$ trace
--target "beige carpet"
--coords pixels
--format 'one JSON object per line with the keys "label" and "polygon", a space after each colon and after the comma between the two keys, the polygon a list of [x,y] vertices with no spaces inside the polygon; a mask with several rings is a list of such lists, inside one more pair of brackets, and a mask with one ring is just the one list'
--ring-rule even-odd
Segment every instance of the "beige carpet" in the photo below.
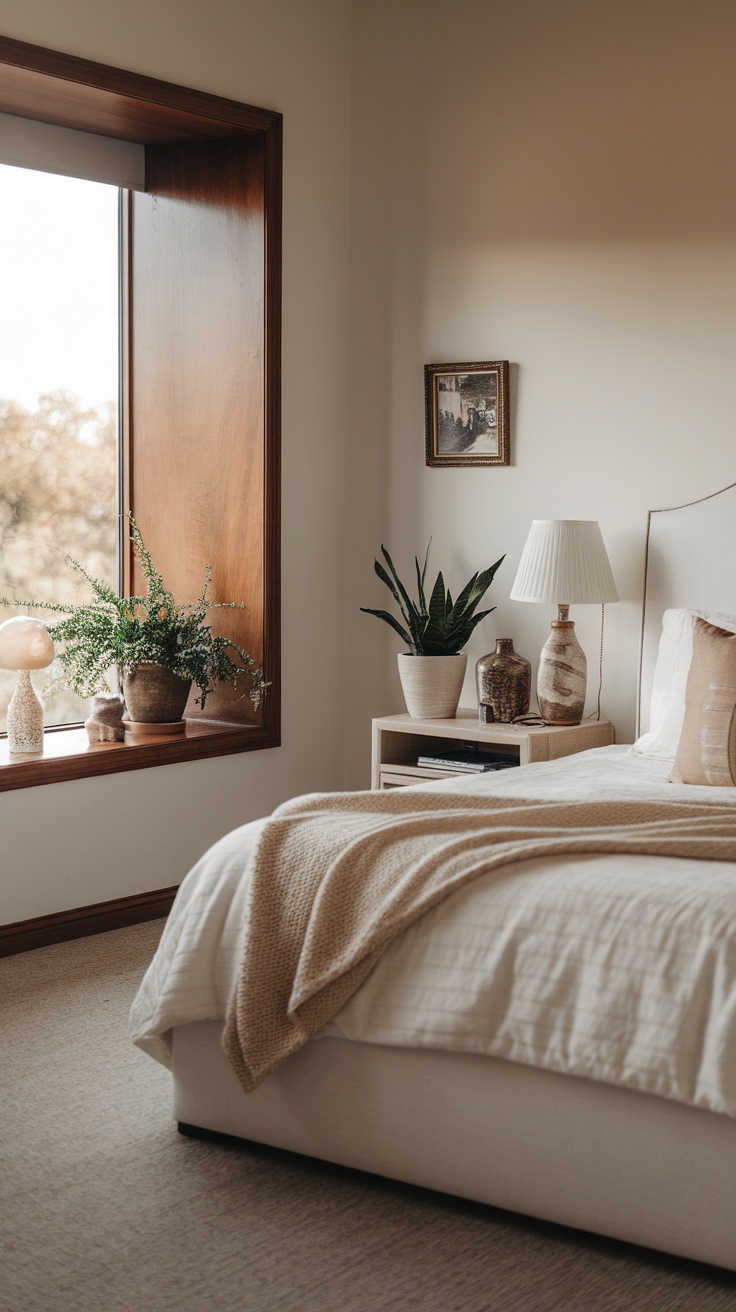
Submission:
{"label": "beige carpet", "polygon": [[598,1309],[625,1312],[717,1312],[736,1309],[736,1279],[725,1273],[272,1150],[183,1139],[170,1119],[168,1073],[130,1046],[126,1031],[127,1009],[162,926],[158,922],[0,960],[0,1066],[2,1157],[0,1164],[0,1307],[3,1312],[200,1312],[404,1312],[594,1312]]}

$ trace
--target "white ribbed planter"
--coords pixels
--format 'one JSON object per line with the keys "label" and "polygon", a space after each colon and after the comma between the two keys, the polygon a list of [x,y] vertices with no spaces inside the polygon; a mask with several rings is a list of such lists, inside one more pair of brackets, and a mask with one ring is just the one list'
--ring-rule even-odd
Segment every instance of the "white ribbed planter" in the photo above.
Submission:
{"label": "white ribbed planter", "polygon": [[398,657],[398,668],[407,709],[410,716],[418,719],[451,718],[455,716],[459,702],[467,663],[467,652],[449,656],[416,656],[402,652]]}

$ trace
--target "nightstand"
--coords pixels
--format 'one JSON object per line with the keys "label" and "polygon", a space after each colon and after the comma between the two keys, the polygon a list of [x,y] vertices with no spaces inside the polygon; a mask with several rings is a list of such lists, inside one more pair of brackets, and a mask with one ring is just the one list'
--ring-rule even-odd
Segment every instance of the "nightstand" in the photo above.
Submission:
{"label": "nightstand", "polygon": [[493,749],[494,753],[506,754],[518,764],[551,760],[615,742],[615,731],[609,720],[585,721],[577,726],[546,727],[506,724],[480,725],[476,712],[460,710],[454,719],[414,719],[405,713],[372,720],[372,790],[406,786],[420,781],[467,775],[465,771],[432,769],[416,765],[418,756],[439,753],[470,743]]}

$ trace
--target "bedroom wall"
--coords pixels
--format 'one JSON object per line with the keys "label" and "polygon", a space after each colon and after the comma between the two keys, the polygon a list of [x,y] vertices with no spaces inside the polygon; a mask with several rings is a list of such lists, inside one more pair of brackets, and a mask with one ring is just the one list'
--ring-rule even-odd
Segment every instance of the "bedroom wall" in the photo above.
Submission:
{"label": "bedroom wall", "polygon": [[[0,924],[175,884],[209,844],[233,826],[267,812],[286,797],[311,789],[340,787],[342,775],[342,617],[343,453],[346,411],[346,346],[349,135],[350,7],[348,0],[206,0],[125,0],[0,0],[0,31],[5,35],[283,112],[284,116],[283,559],[283,745],[280,749],[0,794]],[[319,379],[319,405],[313,403]]]}
{"label": "bedroom wall", "polygon": [[[736,330],[736,182],[732,148],[736,118],[732,69],[736,8],[722,0],[625,0],[614,6],[599,0],[456,1],[451,10],[437,0],[372,0],[355,6],[353,81],[350,433],[346,593],[346,774],[348,787],[367,783],[369,717],[403,709],[395,668],[399,639],[357,607],[385,605],[389,597],[372,573],[372,559],[383,540],[406,571],[432,535],[431,563],[448,571],[455,586],[505,552],[507,557],[488,598],[497,605],[470,649],[470,665],[501,636],[513,636],[517,650],[535,661],[548,632],[551,609],[507,600],[523,544],[534,517],[599,519],[622,601],[607,608],[603,706],[624,742],[633,737],[646,510],[696,499],[736,480],[732,378]],[[512,467],[430,470],[424,466],[423,366],[426,362],[498,359],[512,361]],[[600,609],[578,606],[573,614],[589,661],[589,693],[597,684]],[[476,704],[470,676],[462,700]]]}

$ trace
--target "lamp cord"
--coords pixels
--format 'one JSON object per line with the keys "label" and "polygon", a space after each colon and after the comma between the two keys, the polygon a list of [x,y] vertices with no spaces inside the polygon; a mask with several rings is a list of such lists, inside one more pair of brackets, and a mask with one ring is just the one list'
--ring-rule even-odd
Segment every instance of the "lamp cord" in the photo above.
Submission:
{"label": "lamp cord", "polygon": [[[597,707],[596,720],[600,722],[601,714],[601,701],[603,670],[604,629],[604,622],[605,606],[602,602],[601,607],[601,631],[599,661],[599,682],[597,698]],[[592,712],[588,719],[594,718]]]}

